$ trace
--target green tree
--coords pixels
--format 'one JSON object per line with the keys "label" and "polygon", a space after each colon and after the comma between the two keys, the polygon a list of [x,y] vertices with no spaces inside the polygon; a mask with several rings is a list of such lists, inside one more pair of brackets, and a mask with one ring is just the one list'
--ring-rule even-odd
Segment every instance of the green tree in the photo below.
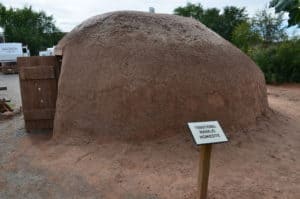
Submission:
{"label": "green tree", "polygon": [[245,8],[239,8],[232,6],[229,6],[225,7],[221,16],[220,25],[220,35],[227,39],[227,40],[232,41],[231,37],[234,30],[236,26],[240,25],[238,24],[246,23],[248,18]]}
{"label": "green tree", "polygon": [[177,8],[174,10],[174,14],[187,17],[192,17],[200,21],[208,27],[215,31],[216,32],[224,38],[230,41],[231,41],[231,36],[233,31],[236,26],[242,23],[247,21],[247,14],[245,8],[239,8],[232,6],[228,6],[224,8],[223,12],[220,10],[216,8],[212,8],[204,9],[203,8],[201,4],[194,4],[188,3],[186,6]]}
{"label": "green tree", "polygon": [[232,43],[233,43],[239,48],[247,54],[250,48],[250,47],[258,43],[261,39],[259,33],[253,30],[250,23],[246,22],[244,22],[236,26],[232,34]]}
{"label": "green tree", "polygon": [[270,3],[270,7],[274,7],[276,13],[284,12],[288,12],[289,14],[289,19],[288,21],[289,27],[294,25],[298,25],[299,28],[300,26],[300,1],[298,0],[272,0]]}
{"label": "green tree", "polygon": [[54,20],[52,16],[47,16],[44,11],[39,12],[33,11],[31,7],[25,7],[21,9],[6,8],[0,4],[0,26],[4,28],[4,33],[6,42],[20,42],[24,44],[24,45],[28,45],[32,55],[37,55],[40,50],[44,50],[45,48],[50,47],[54,45],[62,38],[63,34],[55,25]]}
{"label": "green tree", "polygon": [[284,20],[283,17],[283,13],[278,14],[274,15],[266,9],[265,9],[258,11],[253,18],[252,21],[253,26],[255,30],[256,31],[260,34],[265,44],[271,44],[271,43],[280,41],[287,38],[287,34],[286,34],[284,25],[283,24]]}
{"label": "green tree", "polygon": [[204,10],[202,15],[200,19],[198,20],[200,21],[204,24],[209,28],[219,33],[220,33],[221,26],[220,19],[220,10],[216,8],[209,8]]}
{"label": "green tree", "polygon": [[177,15],[188,17],[193,17],[195,19],[200,20],[201,16],[202,16],[204,11],[202,6],[201,4],[197,4],[187,3],[187,5],[183,7],[179,7],[174,10],[174,14]]}
{"label": "green tree", "polygon": [[295,39],[288,40],[270,45],[268,48],[262,48],[258,47],[253,52],[252,50],[250,54],[252,58],[258,65],[264,73],[267,83],[273,83],[296,82],[300,82],[300,47],[299,49],[300,43],[300,39],[295,38]]}

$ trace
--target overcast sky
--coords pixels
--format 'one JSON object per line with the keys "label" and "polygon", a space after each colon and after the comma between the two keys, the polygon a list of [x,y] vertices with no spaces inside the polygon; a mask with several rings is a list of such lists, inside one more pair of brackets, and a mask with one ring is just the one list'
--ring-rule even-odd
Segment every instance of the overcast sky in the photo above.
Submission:
{"label": "overcast sky", "polygon": [[38,11],[41,10],[45,11],[49,15],[53,15],[57,26],[64,31],[69,31],[84,20],[90,17],[107,12],[121,10],[129,10],[148,11],[150,7],[154,7],[157,13],[173,13],[174,8],[186,5],[187,2],[196,3],[201,3],[205,8],[212,7],[216,7],[221,9],[226,6],[231,5],[239,7],[245,7],[250,15],[253,15],[257,10],[262,9],[267,5],[270,0],[200,0],[196,1],[192,0],[126,0],[1,0],[0,2],[7,7],[20,8],[26,5],[31,5],[33,9]]}

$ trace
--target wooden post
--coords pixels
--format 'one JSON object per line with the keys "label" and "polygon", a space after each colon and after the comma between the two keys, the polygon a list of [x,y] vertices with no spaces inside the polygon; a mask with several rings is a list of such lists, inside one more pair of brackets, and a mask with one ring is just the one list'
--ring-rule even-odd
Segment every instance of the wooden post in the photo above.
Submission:
{"label": "wooden post", "polygon": [[207,192],[209,175],[210,165],[210,158],[211,154],[212,144],[203,144],[205,145],[200,145],[200,158],[199,165],[198,184],[198,195],[197,199],[207,199]]}

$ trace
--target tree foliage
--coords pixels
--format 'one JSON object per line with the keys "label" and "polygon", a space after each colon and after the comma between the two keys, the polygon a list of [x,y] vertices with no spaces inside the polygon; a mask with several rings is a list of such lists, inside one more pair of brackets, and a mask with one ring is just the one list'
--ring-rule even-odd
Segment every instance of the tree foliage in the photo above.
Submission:
{"label": "tree foliage", "polygon": [[272,0],[270,3],[270,7],[274,7],[276,13],[283,12],[288,12],[289,14],[289,18],[288,22],[289,26],[298,25],[299,28],[300,26],[300,1],[298,0]]}
{"label": "tree foliage", "polygon": [[233,43],[239,48],[247,54],[251,46],[258,44],[261,40],[259,33],[253,30],[251,24],[247,22],[245,22],[236,26],[232,34],[232,43]]}
{"label": "tree foliage", "polygon": [[264,73],[267,83],[273,83],[296,82],[300,82],[300,47],[299,49],[300,43],[300,39],[295,39],[290,40],[281,42],[273,45],[267,48],[262,48],[258,47],[250,53],[250,54],[253,59],[260,67]]}
{"label": "tree foliage", "polygon": [[231,37],[234,30],[237,25],[247,22],[248,16],[246,12],[245,8],[239,8],[232,6],[228,6],[224,8],[223,13],[221,16],[221,21],[220,32],[221,36],[222,36],[228,40],[231,41]]}
{"label": "tree foliage", "polygon": [[211,8],[204,10],[202,15],[200,19],[201,22],[211,29],[219,33],[220,33],[221,27],[220,18],[220,10],[216,8]]}
{"label": "tree foliage", "polygon": [[187,3],[187,5],[183,7],[179,7],[174,10],[174,14],[177,15],[188,17],[191,17],[195,19],[200,20],[200,19],[203,14],[204,10],[201,4],[197,4]]}
{"label": "tree foliage", "polygon": [[223,13],[222,11],[216,8],[212,8],[204,9],[201,4],[197,4],[187,3],[187,5],[183,7],[179,7],[174,10],[174,14],[187,17],[192,17],[195,19],[200,21],[208,27],[215,31],[216,32],[224,38],[230,41],[231,41],[232,32],[236,26],[244,22],[246,22],[248,17],[245,8],[239,8],[232,6],[228,6],[223,9]]}
{"label": "tree foliage", "polygon": [[[215,8],[204,9],[201,4],[193,4],[189,3],[185,6],[174,9],[174,14],[193,18],[200,21],[226,39],[230,41],[243,51],[252,57],[252,58],[262,70],[268,83],[300,82],[300,42],[299,38],[288,40],[284,25],[283,13],[275,14],[266,9],[259,11],[250,20],[248,17],[245,8],[239,8],[231,6],[226,7],[222,10]],[[271,6],[275,6],[276,12],[284,11],[289,12],[289,26],[299,23],[299,12],[294,10],[299,10],[299,6],[295,9],[295,2],[300,2],[299,0],[273,0]]]}
{"label": "tree foliage", "polygon": [[37,55],[39,51],[52,46],[56,44],[61,38],[63,34],[55,25],[54,20],[52,16],[47,16],[45,12],[37,12],[31,9],[33,7],[25,7],[21,9],[15,9],[11,8],[7,9],[7,8],[0,4],[0,26],[4,28],[4,33],[6,42],[20,42],[24,44],[24,45],[28,45],[30,50],[33,55]]}
{"label": "tree foliage", "polygon": [[277,42],[282,40],[286,38],[288,36],[287,35],[285,31],[285,27],[283,25],[284,20],[283,17],[283,13],[278,14],[274,15],[266,9],[264,9],[257,12],[252,20],[253,27],[261,36],[265,44],[270,44],[273,42]]}

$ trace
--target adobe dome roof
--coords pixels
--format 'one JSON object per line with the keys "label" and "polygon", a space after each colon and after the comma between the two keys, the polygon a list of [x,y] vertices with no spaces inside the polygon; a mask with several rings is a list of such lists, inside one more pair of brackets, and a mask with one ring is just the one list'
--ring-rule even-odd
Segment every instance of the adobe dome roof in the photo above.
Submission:
{"label": "adobe dome roof", "polygon": [[254,123],[257,117],[264,113],[268,107],[264,75],[251,59],[230,43],[196,20],[179,16],[163,14],[154,14],[139,12],[123,11],[109,13],[93,17],[85,21],[64,37],[57,46],[56,51],[63,54],[61,74],[59,83],[57,104],[54,128],[54,137],[65,135],[89,135],[106,136],[113,135],[122,138],[140,138],[165,136],[185,129],[187,122],[195,121],[218,120],[225,129],[240,129]]}

